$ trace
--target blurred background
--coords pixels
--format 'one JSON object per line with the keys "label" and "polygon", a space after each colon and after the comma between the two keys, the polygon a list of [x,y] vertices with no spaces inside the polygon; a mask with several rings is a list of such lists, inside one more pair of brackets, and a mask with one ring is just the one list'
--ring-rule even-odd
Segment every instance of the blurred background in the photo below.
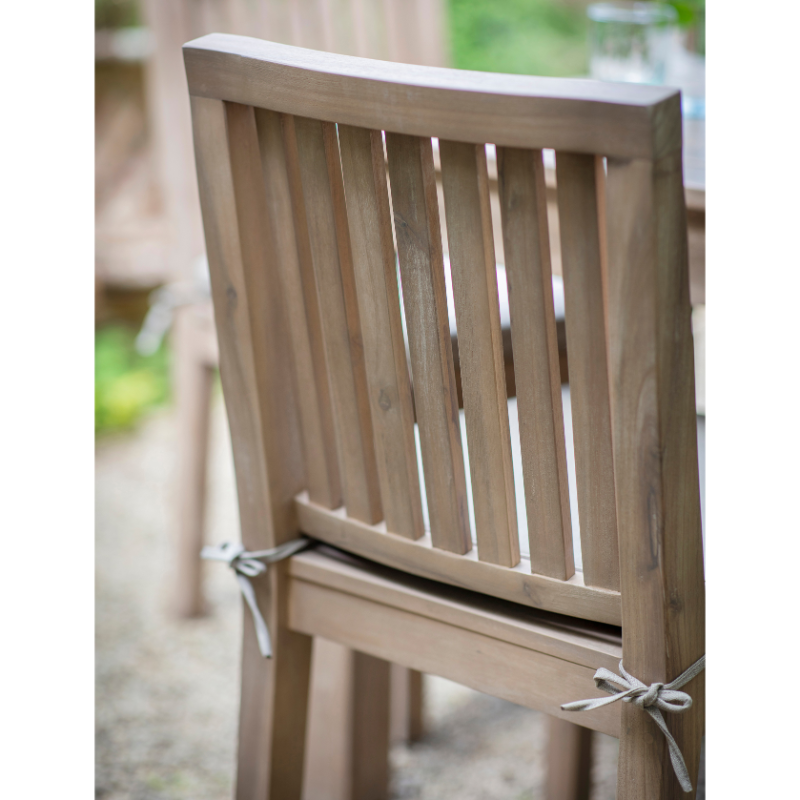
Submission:
{"label": "blurred background", "polygon": [[[216,352],[208,301],[180,43],[211,31],[238,33],[339,52],[457,68],[549,76],[577,76],[665,83],[683,88],[695,337],[704,331],[705,123],[705,1],[683,0],[659,5],[658,16],[645,25],[581,0],[95,0],[95,134],[96,138],[95,389],[97,548],[97,798],[230,798],[234,771],[241,609],[237,586],[225,569],[188,564],[185,554],[197,545],[198,530],[208,543],[238,539],[235,485],[223,403],[214,367]],[[425,676],[422,737],[410,744],[407,730],[394,731],[392,798],[543,798],[546,760],[546,721],[540,714]],[[615,789],[616,741],[597,735],[591,798],[613,798]],[[308,800],[333,796],[311,776]],[[638,50],[632,30],[647,27],[647,41]]]}

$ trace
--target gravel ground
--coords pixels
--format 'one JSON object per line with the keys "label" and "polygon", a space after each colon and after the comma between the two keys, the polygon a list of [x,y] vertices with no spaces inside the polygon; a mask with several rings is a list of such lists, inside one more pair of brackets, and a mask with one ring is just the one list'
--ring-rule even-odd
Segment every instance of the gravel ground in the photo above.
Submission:
{"label": "gravel ground", "polygon": [[[236,584],[219,565],[207,564],[207,593],[211,614],[196,621],[175,621],[167,614],[171,560],[170,540],[175,437],[172,411],[165,410],[148,419],[135,433],[100,440],[96,452],[97,575],[96,726],[97,797],[106,800],[222,800],[232,797],[238,691],[238,669],[241,608]],[[411,748],[400,744],[392,749],[392,798],[407,800],[487,800],[532,800],[544,797],[546,716],[431,676],[425,676],[427,736]],[[213,413],[209,486],[209,542],[237,539],[238,524],[230,446],[220,400]],[[593,800],[610,800],[615,794],[617,740],[596,735]]]}

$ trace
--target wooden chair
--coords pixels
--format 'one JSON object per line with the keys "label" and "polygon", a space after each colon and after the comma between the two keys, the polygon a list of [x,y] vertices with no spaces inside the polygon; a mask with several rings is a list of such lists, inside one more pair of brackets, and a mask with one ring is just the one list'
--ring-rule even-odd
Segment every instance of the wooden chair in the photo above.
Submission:
{"label": "wooden chair", "polygon": [[[237,798],[300,798],[312,636],[323,636],[364,654],[378,682],[383,660],[434,673],[583,727],[620,737],[618,798],[683,798],[664,737],[643,709],[625,702],[571,714],[561,704],[599,694],[591,681],[596,668],[624,669],[647,685],[675,680],[704,654],[704,590],[679,93],[669,89],[399,66],[226,35],[210,35],[184,45],[199,184],[220,351],[220,367],[234,448],[243,542],[248,551],[269,548],[304,534],[324,544],[278,563],[253,583],[271,630],[274,658],[262,658],[251,625],[245,625]],[[541,149],[555,149],[583,571],[574,568]],[[520,556],[493,242],[504,236],[530,559]],[[452,357],[431,137],[438,138],[459,343],[469,462],[465,468]],[[684,687],[694,700],[690,711],[666,719],[695,784],[704,722],[703,673]],[[491,229],[486,142],[497,147],[502,232]],[[386,785],[368,758],[355,765],[351,780],[362,787]],[[471,481],[476,543],[469,522],[466,481]],[[561,780],[562,792],[578,796],[582,787]],[[431,528],[423,529],[423,483]],[[424,478],[418,474],[415,420]],[[404,295],[400,306],[395,253]]]}

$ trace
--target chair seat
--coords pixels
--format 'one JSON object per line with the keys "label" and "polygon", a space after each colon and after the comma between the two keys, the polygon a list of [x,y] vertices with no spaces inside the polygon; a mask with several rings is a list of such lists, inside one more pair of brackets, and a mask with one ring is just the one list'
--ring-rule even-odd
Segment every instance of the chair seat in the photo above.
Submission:
{"label": "chair seat", "polygon": [[581,715],[580,721],[560,710],[560,703],[584,696],[598,666],[616,670],[622,654],[621,633],[618,628],[540,611],[410,575],[323,545],[292,557],[289,562],[289,628],[302,633],[331,639],[356,650],[413,669],[439,675],[475,689],[619,737],[620,714],[619,703]]}

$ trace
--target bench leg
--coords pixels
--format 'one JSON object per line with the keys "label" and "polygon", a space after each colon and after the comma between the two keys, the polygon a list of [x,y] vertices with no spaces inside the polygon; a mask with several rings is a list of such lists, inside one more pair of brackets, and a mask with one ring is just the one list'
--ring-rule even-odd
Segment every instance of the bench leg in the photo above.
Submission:
{"label": "bench leg", "polygon": [[177,501],[177,538],[173,608],[178,617],[195,617],[204,613],[200,552],[204,539],[206,479],[213,370],[200,358],[195,345],[192,321],[188,314],[178,312],[175,324],[174,376],[175,398],[178,428]]}
{"label": "bench leg", "polygon": [[547,800],[588,800],[591,786],[592,731],[588,729],[555,717],[549,717],[549,728],[547,786],[546,796]]}

